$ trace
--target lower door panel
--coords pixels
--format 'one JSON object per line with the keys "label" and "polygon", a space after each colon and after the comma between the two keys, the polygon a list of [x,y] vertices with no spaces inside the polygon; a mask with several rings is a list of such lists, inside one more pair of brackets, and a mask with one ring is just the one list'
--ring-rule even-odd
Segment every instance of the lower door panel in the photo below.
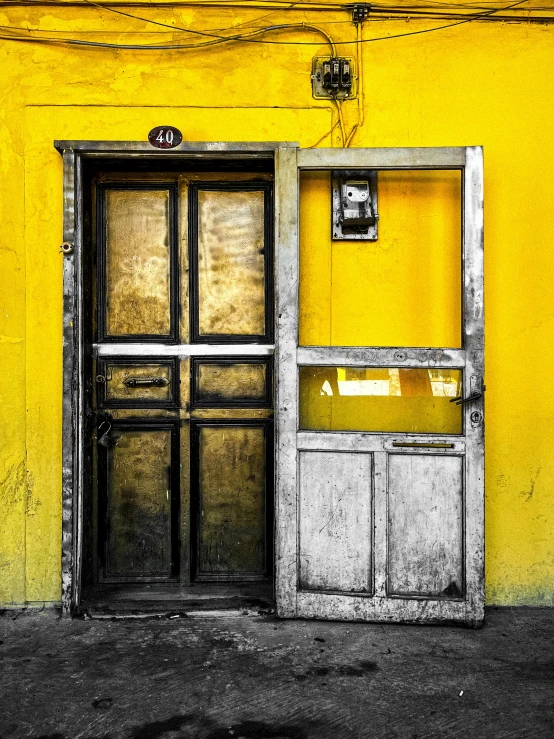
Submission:
{"label": "lower door panel", "polygon": [[103,582],[160,581],[175,579],[177,573],[178,525],[178,423],[115,422],[109,436],[110,447],[99,446],[99,462],[100,492],[99,507],[100,577]]}
{"label": "lower door panel", "polygon": [[270,576],[271,548],[271,522],[273,459],[272,426],[270,420],[211,420],[207,421],[193,421],[191,425],[191,484],[195,548],[193,552],[193,576],[196,581],[260,580]]}
{"label": "lower door panel", "polygon": [[464,440],[456,437],[342,434],[299,432],[298,437],[298,568],[296,579],[295,616],[350,620],[401,620],[412,621],[471,620],[474,604],[466,580],[465,484],[467,459]]}

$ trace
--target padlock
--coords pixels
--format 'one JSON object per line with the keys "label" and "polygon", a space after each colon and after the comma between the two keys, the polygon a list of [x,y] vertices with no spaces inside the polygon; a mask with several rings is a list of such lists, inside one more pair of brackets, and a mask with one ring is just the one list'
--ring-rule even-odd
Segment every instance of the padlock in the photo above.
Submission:
{"label": "padlock", "polygon": [[115,437],[109,436],[112,428],[112,424],[110,419],[106,418],[99,424],[98,429],[99,434],[103,426],[107,425],[107,429],[100,436],[97,443],[105,448],[109,449],[115,447],[119,441],[119,437]]}
{"label": "padlock", "polygon": [[118,443],[119,439],[118,437],[113,437],[109,435],[109,432],[105,432],[98,440],[98,444],[102,446],[107,449],[115,447]]}

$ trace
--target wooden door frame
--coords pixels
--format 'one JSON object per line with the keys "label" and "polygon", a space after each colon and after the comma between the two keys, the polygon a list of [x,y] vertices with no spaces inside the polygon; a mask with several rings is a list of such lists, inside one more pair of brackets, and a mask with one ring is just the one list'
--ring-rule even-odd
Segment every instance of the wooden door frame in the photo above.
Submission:
{"label": "wooden door frame", "polygon": [[[387,610],[384,598],[365,598],[347,594],[329,595],[328,613],[322,613],[317,597],[299,591],[298,490],[298,365],[302,363],[353,366],[362,362],[369,367],[397,366],[422,367],[464,367],[466,377],[475,377],[483,390],[484,373],[483,186],[483,149],[476,147],[342,149],[280,149],[276,157],[276,254],[277,284],[276,387],[276,610],[279,617],[302,617],[359,620],[438,622],[453,620],[476,626],[482,624],[484,609],[484,425],[483,418],[466,438],[466,488],[473,492],[466,497],[464,522],[472,522],[465,529],[465,552],[466,592],[462,602],[412,600],[394,604]],[[300,347],[298,341],[299,309],[299,174],[303,170],[373,169],[382,170],[459,170],[462,175],[462,349],[415,348],[408,351],[403,347]],[[371,451],[367,434],[348,433],[348,441],[340,431],[342,451]],[[382,503],[374,517],[386,517],[386,503]],[[386,563],[386,551],[380,541],[379,560]],[[464,407],[465,425],[471,423],[468,403]]]}
{"label": "wooden door frame", "polygon": [[62,581],[62,616],[70,616],[80,603],[83,549],[84,443],[85,423],[84,366],[84,292],[82,259],[84,202],[83,164],[86,159],[106,158],[131,162],[138,160],[169,160],[198,161],[274,159],[277,153],[290,149],[295,152],[299,144],[291,142],[210,142],[206,143],[184,142],[172,150],[156,150],[148,142],[59,140],[53,143],[63,159],[63,398],[62,421],[62,546],[61,559]]}

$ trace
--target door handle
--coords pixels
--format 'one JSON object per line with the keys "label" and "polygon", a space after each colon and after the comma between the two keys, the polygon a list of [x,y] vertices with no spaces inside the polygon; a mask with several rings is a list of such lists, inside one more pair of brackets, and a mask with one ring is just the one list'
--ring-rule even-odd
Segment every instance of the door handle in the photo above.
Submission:
{"label": "door handle", "polygon": [[483,397],[483,394],[479,392],[474,392],[469,396],[464,399],[461,395],[450,400],[451,403],[455,402],[457,406],[460,405],[471,402]]}
{"label": "door handle", "polygon": [[149,386],[163,387],[167,386],[169,382],[167,378],[157,377],[153,378],[145,377],[143,378],[127,378],[123,380],[123,384],[128,387],[151,387]]}

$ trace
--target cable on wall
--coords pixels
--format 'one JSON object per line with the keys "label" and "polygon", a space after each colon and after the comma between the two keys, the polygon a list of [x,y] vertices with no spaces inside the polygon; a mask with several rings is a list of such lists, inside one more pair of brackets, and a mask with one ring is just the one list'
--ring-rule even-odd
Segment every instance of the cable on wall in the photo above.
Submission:
{"label": "cable on wall", "polygon": [[[169,43],[153,44],[125,44],[50,36],[37,37],[30,35],[34,30],[28,29],[28,35],[22,35],[23,29],[0,25],[0,39],[23,42],[50,44],[75,45],[96,48],[149,51],[201,49],[227,43],[238,42],[301,46],[321,46],[319,42],[273,40],[254,38],[265,34],[292,30],[317,33],[323,37],[330,48],[332,57],[337,57],[336,47],[355,44],[358,73],[358,88],[357,121],[347,136],[342,106],[344,102],[335,96],[332,98],[337,111],[338,119],[330,131],[323,136],[313,147],[332,134],[336,127],[340,125],[341,143],[343,147],[349,147],[357,133],[364,124],[364,114],[363,44],[395,39],[443,30],[487,18],[527,3],[530,0],[519,0],[508,5],[477,13],[463,14],[463,19],[446,25],[380,37],[363,39],[363,18],[353,21],[356,26],[356,40],[335,41],[325,29],[310,23],[285,23],[266,26],[245,32],[223,35],[208,31],[201,31],[181,27],[146,18],[89,0],[84,0],[84,4],[143,22],[170,29],[172,33],[183,32],[209,39],[198,42]],[[306,4],[299,2],[294,4],[286,3],[288,11]],[[227,7],[231,6],[219,0],[209,5],[220,7]],[[338,9],[352,11],[353,6],[337,6]],[[57,3],[60,7],[65,3]],[[373,12],[372,5],[369,12]]]}

